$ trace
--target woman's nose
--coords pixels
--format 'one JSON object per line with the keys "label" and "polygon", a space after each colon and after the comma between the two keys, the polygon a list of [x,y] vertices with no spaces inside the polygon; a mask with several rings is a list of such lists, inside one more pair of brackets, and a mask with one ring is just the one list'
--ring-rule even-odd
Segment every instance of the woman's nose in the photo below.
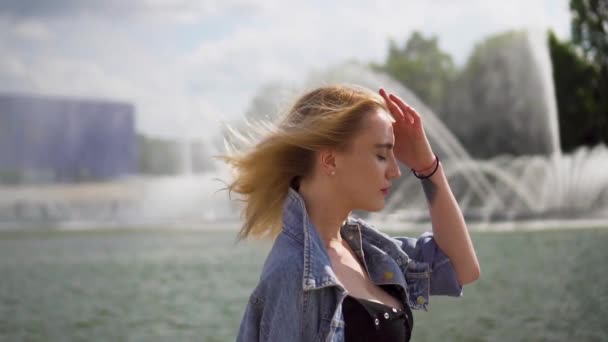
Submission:
{"label": "woman's nose", "polygon": [[398,164],[395,158],[393,158],[395,157],[391,158],[391,162],[389,167],[387,171],[387,178],[389,179],[393,179],[398,178],[401,176],[401,172]]}

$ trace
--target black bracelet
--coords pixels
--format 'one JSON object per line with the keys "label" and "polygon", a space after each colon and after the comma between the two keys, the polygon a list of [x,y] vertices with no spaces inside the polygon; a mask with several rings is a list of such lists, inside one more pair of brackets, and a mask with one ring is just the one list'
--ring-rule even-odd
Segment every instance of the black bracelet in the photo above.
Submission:
{"label": "black bracelet", "polygon": [[412,172],[417,178],[422,179],[427,179],[433,176],[438,169],[439,165],[439,157],[435,154],[436,163],[434,168],[432,172],[429,175],[423,176],[418,175],[414,169],[412,168],[411,170]]}

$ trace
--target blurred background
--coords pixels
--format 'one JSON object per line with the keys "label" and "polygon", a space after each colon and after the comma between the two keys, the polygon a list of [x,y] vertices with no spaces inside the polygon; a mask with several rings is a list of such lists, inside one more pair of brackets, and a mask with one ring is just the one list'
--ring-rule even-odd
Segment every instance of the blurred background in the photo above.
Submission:
{"label": "blurred background", "polygon": [[[464,289],[464,298],[432,297],[429,312],[415,312],[414,341],[486,341],[575,340],[592,341],[608,340],[608,277],[605,273],[608,215],[608,3],[603,0],[520,0],[503,3],[474,0],[448,1],[347,1],[322,2],[146,0],[118,1],[58,1],[0,0],[0,341],[145,340],[234,341],[247,299],[256,282],[271,242],[235,242],[241,207],[222,190],[231,173],[212,156],[225,153],[225,143],[238,145],[234,134],[251,135],[249,123],[275,119],[303,91],[326,83],[355,83],[375,90],[382,87],[402,97],[420,112],[432,145],[444,164],[447,176],[471,230],[482,269],[482,279]],[[382,213],[358,213],[389,234],[415,236],[431,228],[426,203],[417,179],[404,172]]]}

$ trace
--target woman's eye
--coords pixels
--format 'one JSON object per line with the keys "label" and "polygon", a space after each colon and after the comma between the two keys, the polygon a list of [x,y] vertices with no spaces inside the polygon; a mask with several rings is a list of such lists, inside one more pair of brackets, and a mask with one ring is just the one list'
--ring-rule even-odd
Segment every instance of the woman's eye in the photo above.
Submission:
{"label": "woman's eye", "polygon": [[386,157],[379,155],[377,155],[377,158],[382,161],[386,160]]}

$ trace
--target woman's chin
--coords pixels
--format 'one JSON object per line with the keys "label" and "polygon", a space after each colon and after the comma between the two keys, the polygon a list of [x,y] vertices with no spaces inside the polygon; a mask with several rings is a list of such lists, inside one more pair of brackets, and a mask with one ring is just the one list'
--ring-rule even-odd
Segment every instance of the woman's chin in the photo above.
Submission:
{"label": "woman's chin", "polygon": [[371,203],[369,205],[365,210],[369,212],[378,212],[384,209],[386,204],[384,198],[381,202]]}

